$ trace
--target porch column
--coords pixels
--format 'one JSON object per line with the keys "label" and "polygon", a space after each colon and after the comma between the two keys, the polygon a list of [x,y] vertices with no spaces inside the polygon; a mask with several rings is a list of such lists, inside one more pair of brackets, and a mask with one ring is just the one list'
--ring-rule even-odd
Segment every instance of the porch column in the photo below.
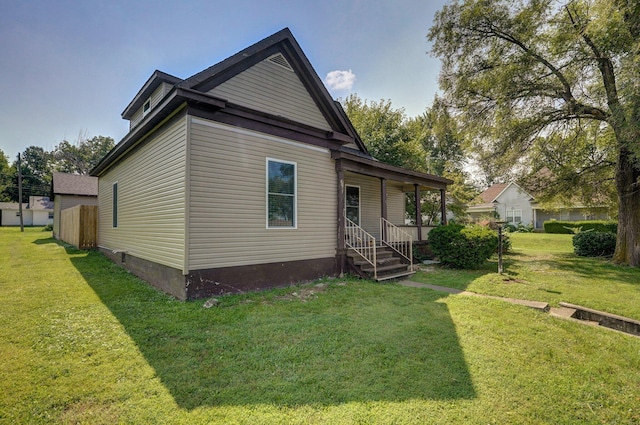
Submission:
{"label": "porch column", "polygon": [[380,178],[381,184],[381,217],[387,219],[387,182],[386,178]]}
{"label": "porch column", "polygon": [[[387,188],[386,179],[381,177],[380,179],[381,185],[381,209],[380,213],[382,218],[387,219]],[[380,219],[380,236],[383,241],[387,240],[385,232],[386,226],[383,226]]]}
{"label": "porch column", "polygon": [[338,227],[337,232],[337,254],[338,270],[341,277],[346,269],[346,256],[345,233],[345,227],[346,223],[345,216],[345,190],[344,173],[340,161],[336,161],[337,181],[338,179],[337,192],[337,223]]}
{"label": "porch column", "polygon": [[441,223],[444,225],[448,224],[447,223],[446,210],[446,194],[445,189],[440,189],[441,213]]}
{"label": "porch column", "polygon": [[414,184],[414,188],[415,200],[416,207],[415,220],[417,227],[417,237],[418,241],[422,241],[422,218],[421,214],[420,195],[420,189],[418,184]]}

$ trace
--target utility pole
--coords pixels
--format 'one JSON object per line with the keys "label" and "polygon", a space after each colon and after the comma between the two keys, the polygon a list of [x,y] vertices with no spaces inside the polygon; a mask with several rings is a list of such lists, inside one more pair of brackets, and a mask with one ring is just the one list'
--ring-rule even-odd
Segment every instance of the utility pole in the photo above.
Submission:
{"label": "utility pole", "polygon": [[21,163],[21,157],[19,152],[18,154],[18,187],[19,197],[18,201],[19,207],[20,222],[21,232],[24,232],[23,211],[22,210],[22,186]]}

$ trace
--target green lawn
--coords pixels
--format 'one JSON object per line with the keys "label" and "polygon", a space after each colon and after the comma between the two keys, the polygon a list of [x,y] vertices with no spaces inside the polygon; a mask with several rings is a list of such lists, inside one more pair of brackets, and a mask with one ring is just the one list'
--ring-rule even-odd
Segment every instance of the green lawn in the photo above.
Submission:
{"label": "green lawn", "polygon": [[572,235],[529,233],[514,233],[510,235],[513,247],[512,252],[504,257],[504,275],[497,274],[497,257],[488,262],[482,270],[463,271],[441,268],[432,268],[429,272],[417,274],[413,279],[422,282],[468,290],[479,293],[547,302],[554,306],[563,301],[629,317],[640,320],[640,269],[613,265],[607,259],[579,257],[573,254]]}
{"label": "green lawn", "polygon": [[[40,229],[0,228],[0,423],[137,424],[153,423],[270,424],[421,424],[428,423],[527,424],[640,423],[640,338],[562,320],[527,308],[476,297],[452,296],[430,290],[353,280],[336,280],[267,292],[222,298],[219,305],[206,310],[201,302],[179,302],[159,293],[96,253],[65,248]],[[581,294],[539,277],[559,273],[565,285],[578,286],[580,281],[602,275],[587,304],[598,307],[610,306],[623,311],[638,284],[624,283],[629,277],[638,282],[636,270],[610,266],[603,261],[574,259],[567,250],[565,238],[549,242],[514,235],[515,254],[509,257],[507,271],[517,281],[492,283],[498,277],[488,269],[480,272],[433,271],[421,277],[434,283],[477,290],[494,285],[507,292],[524,285],[530,293],[575,302],[560,295]],[[620,290],[628,293],[621,303],[612,293]]]}

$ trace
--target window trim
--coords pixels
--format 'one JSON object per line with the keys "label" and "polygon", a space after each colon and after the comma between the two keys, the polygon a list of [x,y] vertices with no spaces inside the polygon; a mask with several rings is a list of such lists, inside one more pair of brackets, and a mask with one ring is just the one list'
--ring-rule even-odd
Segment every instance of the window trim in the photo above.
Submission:
{"label": "window trim", "polygon": [[351,187],[353,188],[357,188],[358,190],[358,220],[357,225],[362,227],[362,222],[361,213],[362,209],[361,200],[361,195],[362,191],[360,186],[358,185],[345,184],[345,210],[344,212],[346,217],[348,218],[347,213],[347,208],[349,207],[347,203],[347,188]]}
{"label": "window trim", "polygon": [[142,110],[142,114],[144,118],[150,111],[151,109],[151,103],[150,105],[151,99],[149,98],[143,103]]}
{"label": "window trim", "polygon": [[118,181],[112,183],[112,228],[118,228],[118,203],[119,198],[118,187]]}
{"label": "window trim", "polygon": [[[509,223],[522,223],[522,209],[512,209],[510,210],[506,210],[505,213],[505,220]],[[518,221],[514,220],[517,216],[521,219]]]}
{"label": "window trim", "polygon": [[[270,157],[266,157],[265,166],[265,209],[266,229],[285,230],[296,230],[298,226],[298,167],[296,162],[278,159]],[[293,226],[274,226],[270,225],[269,218],[269,163],[272,162],[294,165],[294,169],[293,208]]]}

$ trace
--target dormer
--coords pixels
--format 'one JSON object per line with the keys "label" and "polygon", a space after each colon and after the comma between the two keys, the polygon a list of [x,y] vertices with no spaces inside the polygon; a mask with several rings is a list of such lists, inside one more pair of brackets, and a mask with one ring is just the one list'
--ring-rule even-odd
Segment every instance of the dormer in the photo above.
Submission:
{"label": "dormer", "polygon": [[147,81],[129,104],[122,113],[122,118],[130,121],[130,130],[136,127],[171,90],[174,85],[184,80],[163,72],[156,70]]}

